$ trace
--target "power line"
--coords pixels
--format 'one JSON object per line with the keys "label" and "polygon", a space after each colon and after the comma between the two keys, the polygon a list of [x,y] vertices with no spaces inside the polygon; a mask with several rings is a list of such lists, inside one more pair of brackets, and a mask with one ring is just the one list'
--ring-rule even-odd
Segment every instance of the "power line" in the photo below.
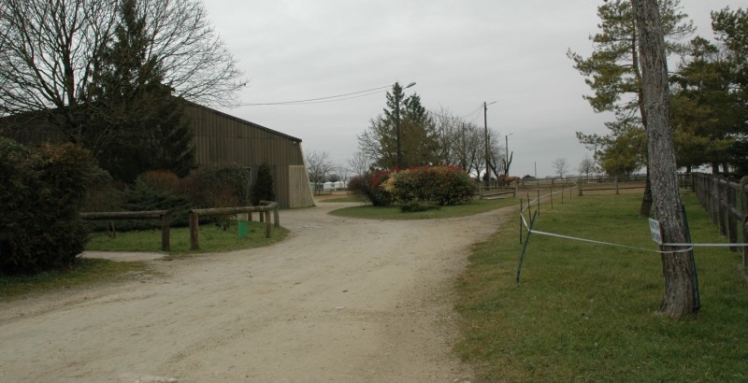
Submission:
{"label": "power line", "polygon": [[384,86],[365,90],[337,95],[315,98],[290,101],[284,101],[260,103],[249,103],[239,104],[239,106],[261,106],[284,105],[312,104],[321,103],[341,101],[370,95],[378,92],[384,89],[390,88],[392,84]]}

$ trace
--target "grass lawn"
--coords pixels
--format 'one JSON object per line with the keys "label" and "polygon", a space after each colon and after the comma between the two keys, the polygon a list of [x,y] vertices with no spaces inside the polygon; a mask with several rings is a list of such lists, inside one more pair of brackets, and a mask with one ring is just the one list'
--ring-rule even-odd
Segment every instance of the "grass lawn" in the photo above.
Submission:
{"label": "grass lawn", "polygon": [[348,196],[344,196],[328,198],[319,199],[318,202],[324,203],[333,202],[359,202],[364,203],[368,201],[364,198],[359,196],[351,195],[346,195]]}
{"label": "grass lawn", "polygon": [[134,273],[146,273],[151,272],[144,262],[116,262],[100,259],[90,259],[80,258],[71,270],[45,272],[31,276],[0,276],[0,300],[7,301],[28,294],[77,287],[75,286],[116,282],[127,278]]}
{"label": "grass lawn", "polygon": [[[248,237],[239,239],[237,226],[233,223],[226,231],[214,224],[200,225],[199,238],[200,250],[190,251],[190,240],[189,227],[173,228],[170,231],[171,254],[182,254],[216,252],[224,252],[266,246],[283,240],[288,235],[288,230],[282,227],[278,228],[272,227],[272,238],[265,238],[265,224],[252,220],[248,225]],[[149,230],[146,231],[118,232],[115,238],[111,238],[104,233],[93,233],[86,250],[97,251],[161,252],[161,230]]]}
{"label": "grass lawn", "polygon": [[[152,273],[145,262],[116,262],[100,259],[79,258],[76,264],[71,270],[46,272],[31,276],[0,276],[0,300],[10,300],[27,294],[36,293],[93,284],[117,282],[135,273]],[[243,239],[238,237],[236,224],[225,231],[213,224],[200,226],[200,250],[194,251],[189,250],[189,228],[171,228],[171,255],[213,252],[224,252],[266,246],[283,240],[288,234],[288,229],[272,227],[272,238],[265,238],[265,224],[257,222],[248,222],[248,237]],[[149,230],[147,231],[118,232],[115,239],[101,233],[93,233],[87,247],[89,251],[161,252],[161,230]]]}
{"label": "grass lawn", "polygon": [[503,207],[516,205],[519,206],[519,199],[509,199],[485,200],[477,199],[465,204],[450,206],[444,206],[436,210],[430,210],[422,212],[411,212],[405,213],[401,212],[399,207],[395,206],[381,207],[376,207],[369,205],[350,207],[334,210],[329,214],[340,216],[356,218],[375,219],[387,219],[410,220],[458,217],[471,215],[485,212]]}
{"label": "grass lawn", "polygon": [[[481,382],[606,382],[747,382],[748,375],[748,283],[738,268],[742,258],[724,248],[695,248],[702,307],[698,314],[688,319],[672,320],[655,314],[664,293],[660,257],[655,253],[579,242],[532,234],[526,255],[519,285],[514,282],[521,248],[518,236],[518,225],[505,225],[492,239],[474,247],[470,266],[457,282],[460,298],[457,309],[462,315],[462,339],[454,348],[464,360],[475,365]],[[647,221],[637,216],[641,196],[637,193],[617,196],[584,196],[550,208],[543,205],[534,229],[656,250],[656,244],[650,239]],[[694,243],[725,242],[692,194],[685,193],[685,200]]]}

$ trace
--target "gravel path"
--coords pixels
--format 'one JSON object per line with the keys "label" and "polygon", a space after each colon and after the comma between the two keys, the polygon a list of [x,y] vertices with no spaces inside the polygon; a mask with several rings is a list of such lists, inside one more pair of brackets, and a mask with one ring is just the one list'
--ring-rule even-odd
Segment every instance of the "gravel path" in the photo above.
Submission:
{"label": "gravel path", "polygon": [[469,246],[493,233],[511,210],[504,209],[469,217],[438,220],[402,221],[358,220],[327,215],[330,210],[350,204],[324,203],[317,208],[281,212],[281,223],[292,231],[288,239],[271,247],[221,254],[209,254],[170,261],[148,260],[158,274],[134,275],[131,281],[88,289],[73,289],[0,304],[0,382],[470,382],[473,373],[450,352],[456,336],[453,283],[465,266]]}

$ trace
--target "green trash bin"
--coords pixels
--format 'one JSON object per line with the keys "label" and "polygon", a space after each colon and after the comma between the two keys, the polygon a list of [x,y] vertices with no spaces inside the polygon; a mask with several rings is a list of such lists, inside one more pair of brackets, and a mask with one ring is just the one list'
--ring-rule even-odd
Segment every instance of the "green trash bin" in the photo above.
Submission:
{"label": "green trash bin", "polygon": [[238,213],[237,216],[238,228],[238,232],[239,238],[246,238],[248,233],[248,213]]}

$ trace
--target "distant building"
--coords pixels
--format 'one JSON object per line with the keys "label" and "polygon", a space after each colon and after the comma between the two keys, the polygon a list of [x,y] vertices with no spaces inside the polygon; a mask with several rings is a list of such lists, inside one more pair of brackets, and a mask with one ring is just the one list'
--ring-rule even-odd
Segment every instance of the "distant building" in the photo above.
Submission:
{"label": "distant building", "polygon": [[[196,165],[228,161],[235,162],[247,167],[251,172],[251,184],[256,180],[258,167],[265,161],[272,168],[276,199],[280,207],[285,208],[307,207],[314,206],[314,202],[306,168],[300,139],[218,111],[186,100],[185,114],[189,119],[194,137]],[[25,116],[13,116],[0,119],[0,134],[17,140],[22,143],[29,144],[62,140],[61,134],[43,119],[30,114]]]}

